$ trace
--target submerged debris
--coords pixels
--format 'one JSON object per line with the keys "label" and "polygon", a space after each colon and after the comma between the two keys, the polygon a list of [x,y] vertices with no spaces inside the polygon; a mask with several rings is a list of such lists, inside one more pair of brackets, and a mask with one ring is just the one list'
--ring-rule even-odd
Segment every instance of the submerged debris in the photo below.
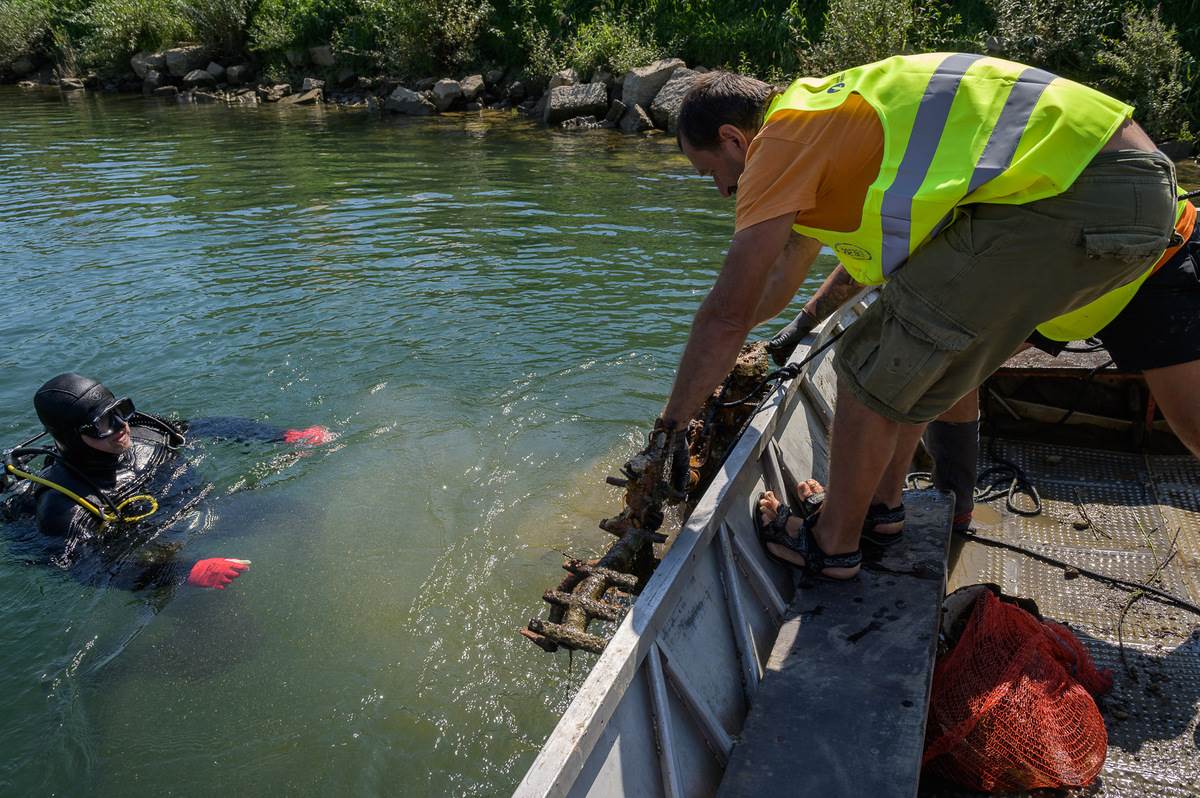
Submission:
{"label": "submerged debris", "polygon": [[664,473],[670,460],[670,436],[664,432],[653,433],[649,450],[637,456],[624,468],[624,478],[610,477],[607,482],[626,489],[622,512],[601,522],[600,527],[618,538],[604,555],[595,561],[569,560],[562,565],[569,573],[556,588],[544,592],[543,599],[551,606],[546,620],[532,619],[521,634],[550,653],[562,646],[601,654],[609,639],[588,630],[592,620],[616,624],[623,618],[631,602],[627,598],[642,588],[658,563],[653,544],[665,544],[669,538],[658,531],[663,522],[663,506],[684,501],[684,520],[714,477],[759,402],[770,366],[763,343],[745,345],[730,375],[706,403],[699,416],[690,423],[687,434],[690,455],[686,497],[675,495]]}

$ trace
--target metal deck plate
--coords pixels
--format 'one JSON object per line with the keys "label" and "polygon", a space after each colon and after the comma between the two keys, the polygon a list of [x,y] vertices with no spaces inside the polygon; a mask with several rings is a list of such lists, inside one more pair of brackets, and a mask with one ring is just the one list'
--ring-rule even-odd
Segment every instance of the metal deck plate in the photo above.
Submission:
{"label": "metal deck plate", "polygon": [[[1035,599],[1045,617],[1068,624],[1087,645],[1098,665],[1113,670],[1115,689],[1099,701],[1109,732],[1109,755],[1097,785],[1071,794],[1123,798],[1173,798],[1200,794],[1200,616],[1144,598],[1133,604],[1120,627],[1123,646],[1118,645],[1118,618],[1130,599],[1130,593],[1041,562],[1015,552],[968,542],[956,545],[951,555],[950,589],[975,582],[995,582],[1008,594]],[[1021,466],[1042,495],[1044,513],[1031,519],[1007,512],[1001,499],[976,512],[978,534],[1018,544],[1081,567],[1137,582],[1145,582],[1168,551],[1176,530],[1178,551],[1155,585],[1200,605],[1200,465],[1193,458],[1105,452],[1028,442],[1000,441],[994,451]],[[925,784],[924,796],[975,795]],[[1079,529],[1079,498],[1094,526]],[[983,446],[980,469],[994,464]]]}

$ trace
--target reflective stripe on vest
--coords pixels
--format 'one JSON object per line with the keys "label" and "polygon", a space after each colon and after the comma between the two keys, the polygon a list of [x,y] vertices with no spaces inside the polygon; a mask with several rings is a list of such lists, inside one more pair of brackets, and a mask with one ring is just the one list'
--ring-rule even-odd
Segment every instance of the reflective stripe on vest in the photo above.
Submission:
{"label": "reflective stripe on vest", "polygon": [[[922,98],[910,139],[894,181],[884,194],[881,210],[882,232],[882,272],[885,277],[889,276],[906,261],[912,250],[911,236],[913,199],[925,180],[942,136],[961,81],[969,67],[981,59],[983,55],[955,54],[947,57],[936,69]],[[1041,69],[1028,67],[1017,78],[1003,107],[965,190],[959,198],[966,197],[1008,168],[1039,98],[1056,76]],[[954,217],[951,211],[940,221],[929,236],[936,235]]]}
{"label": "reflective stripe on vest", "polygon": [[953,101],[966,70],[983,55],[953,54],[944,60],[931,77],[921,101],[910,137],[895,178],[883,197],[881,209],[882,235],[882,267],[884,276],[888,276],[906,261],[911,251],[912,206],[914,197],[924,182],[943,134]]}

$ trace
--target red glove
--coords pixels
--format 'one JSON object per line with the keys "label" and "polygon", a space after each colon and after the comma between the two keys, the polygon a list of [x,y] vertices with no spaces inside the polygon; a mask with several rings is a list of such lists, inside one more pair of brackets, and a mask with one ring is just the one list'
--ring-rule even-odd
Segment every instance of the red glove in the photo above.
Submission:
{"label": "red glove", "polygon": [[335,436],[328,428],[318,425],[303,429],[289,429],[284,431],[283,439],[285,443],[304,443],[314,445],[324,444],[333,440]]}
{"label": "red glove", "polygon": [[235,579],[244,571],[248,569],[250,564],[249,560],[222,558],[209,558],[197,562],[192,568],[187,579],[187,583],[196,587],[223,589]]}

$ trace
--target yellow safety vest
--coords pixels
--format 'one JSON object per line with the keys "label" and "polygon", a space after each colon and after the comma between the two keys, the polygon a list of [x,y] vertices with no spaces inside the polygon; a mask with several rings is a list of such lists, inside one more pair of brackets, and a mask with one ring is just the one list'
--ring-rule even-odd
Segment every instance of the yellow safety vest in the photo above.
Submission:
{"label": "yellow safety vest", "polygon": [[[782,110],[818,111],[838,107],[851,92],[861,95],[878,113],[884,132],[884,151],[878,175],[867,191],[859,229],[847,233],[795,225],[793,230],[830,246],[855,281],[869,285],[883,283],[918,247],[952,221],[957,207],[976,202],[1022,204],[1059,194],[1067,189],[1134,110],[1128,105],[1088,87],[1030,66],[975,54],[933,53],[894,57],[826,77],[799,79],[770,103],[765,119]],[[1049,338],[1067,340],[1093,335],[1118,314],[1150,271],[1142,277],[1037,328]]]}

